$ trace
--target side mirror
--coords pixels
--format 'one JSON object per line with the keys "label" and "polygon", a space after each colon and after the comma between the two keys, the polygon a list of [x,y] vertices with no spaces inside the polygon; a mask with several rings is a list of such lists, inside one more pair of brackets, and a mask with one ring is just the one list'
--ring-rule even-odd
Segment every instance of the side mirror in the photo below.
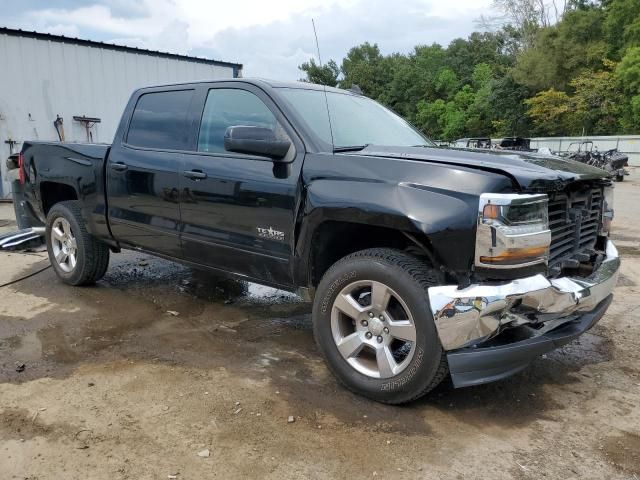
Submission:
{"label": "side mirror", "polygon": [[273,130],[264,127],[248,126],[231,126],[226,129],[224,140],[224,146],[227,151],[240,153],[260,155],[269,157],[275,161],[280,161],[285,157],[291,146],[291,140],[277,138]]}

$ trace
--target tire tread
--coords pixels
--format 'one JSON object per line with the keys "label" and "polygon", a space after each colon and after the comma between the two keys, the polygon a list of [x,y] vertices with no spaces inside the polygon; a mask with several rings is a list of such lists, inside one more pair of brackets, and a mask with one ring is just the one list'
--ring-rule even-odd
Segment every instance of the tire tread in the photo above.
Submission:
{"label": "tire tread", "polygon": [[58,203],[52,207],[52,211],[57,208],[62,207],[75,217],[75,221],[79,227],[76,236],[81,238],[82,244],[84,247],[84,267],[79,277],[70,283],[77,286],[91,285],[103,277],[107,270],[110,256],[110,251],[108,246],[91,235],[87,230],[82,216],[81,207],[81,202],[76,200],[71,200]]}
{"label": "tire tread", "polygon": [[[325,275],[331,276],[332,271],[338,269],[343,264],[356,259],[378,259],[399,267],[412,277],[426,292],[429,287],[441,284],[442,280],[439,272],[415,256],[400,250],[389,248],[373,248],[355,252],[342,258],[328,269]],[[391,398],[378,400],[383,403],[394,405],[412,402],[423,396],[440,384],[449,375],[449,369],[446,354],[442,349],[436,371],[431,380],[424,388],[412,396],[398,401]],[[362,394],[346,383],[341,381],[345,387],[357,394]],[[336,372],[333,372],[336,377],[340,379]],[[329,362],[329,368],[333,370]]]}

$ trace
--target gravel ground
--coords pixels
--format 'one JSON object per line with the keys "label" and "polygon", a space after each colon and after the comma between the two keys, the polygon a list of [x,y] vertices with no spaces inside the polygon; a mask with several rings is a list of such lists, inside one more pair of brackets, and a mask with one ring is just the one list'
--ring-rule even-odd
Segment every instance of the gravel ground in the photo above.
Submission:
{"label": "gravel ground", "polygon": [[[70,288],[59,283],[50,268],[28,279],[0,289],[0,469],[3,479],[90,479],[393,478],[640,479],[640,255],[640,170],[617,186],[614,236],[623,257],[622,273],[612,307],[602,321],[579,340],[536,361],[530,368],[509,380],[455,391],[447,382],[422,400],[400,408],[380,405],[346,392],[329,374],[313,345],[308,304],[286,292],[220,279],[162,260],[131,252],[112,256],[109,272],[94,288]],[[47,265],[46,254],[0,253],[0,285]],[[0,232],[12,226],[13,206],[0,203]]]}

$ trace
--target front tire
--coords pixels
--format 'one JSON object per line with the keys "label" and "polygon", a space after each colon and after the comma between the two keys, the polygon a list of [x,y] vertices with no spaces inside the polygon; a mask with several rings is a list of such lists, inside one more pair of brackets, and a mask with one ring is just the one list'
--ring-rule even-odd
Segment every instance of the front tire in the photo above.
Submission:
{"label": "front tire", "polygon": [[103,276],[108,268],[109,258],[109,247],[96,239],[87,232],[81,213],[81,204],[77,201],[66,201],[54,205],[47,215],[46,230],[46,241],[49,259],[58,277],[65,283],[76,286],[93,284]]}
{"label": "front tire", "polygon": [[312,315],[315,339],[330,369],[345,386],[354,392],[374,400],[390,404],[400,404],[417,399],[437,386],[448,373],[446,357],[440,343],[429,305],[427,289],[439,283],[438,273],[413,256],[401,251],[392,249],[370,249],[354,253],[337,262],[326,272],[317,289]]}

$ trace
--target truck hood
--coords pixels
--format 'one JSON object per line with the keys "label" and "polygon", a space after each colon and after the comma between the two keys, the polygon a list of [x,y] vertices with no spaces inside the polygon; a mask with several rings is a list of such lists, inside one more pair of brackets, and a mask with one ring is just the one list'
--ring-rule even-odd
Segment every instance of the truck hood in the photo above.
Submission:
{"label": "truck hood", "polygon": [[397,158],[410,160],[453,165],[499,172],[512,178],[522,190],[531,191],[546,191],[561,190],[569,183],[581,180],[599,180],[606,179],[609,175],[603,170],[575,161],[554,156],[512,151],[481,151],[469,149],[455,149],[439,147],[395,147],[371,145],[353,154],[365,156]]}

